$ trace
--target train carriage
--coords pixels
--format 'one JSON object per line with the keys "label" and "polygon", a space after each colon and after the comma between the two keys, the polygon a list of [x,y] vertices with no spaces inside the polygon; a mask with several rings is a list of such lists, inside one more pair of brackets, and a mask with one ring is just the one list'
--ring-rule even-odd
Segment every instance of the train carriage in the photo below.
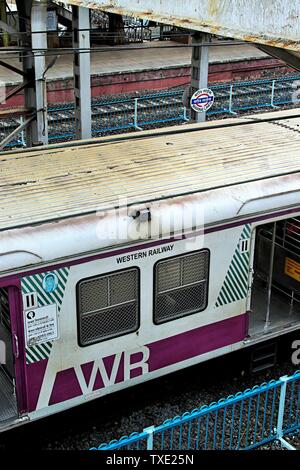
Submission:
{"label": "train carriage", "polygon": [[4,430],[63,410],[115,391],[251,345],[258,344],[300,328],[300,115],[297,109],[250,117],[136,133],[128,135],[0,154],[0,343],[0,431]]}

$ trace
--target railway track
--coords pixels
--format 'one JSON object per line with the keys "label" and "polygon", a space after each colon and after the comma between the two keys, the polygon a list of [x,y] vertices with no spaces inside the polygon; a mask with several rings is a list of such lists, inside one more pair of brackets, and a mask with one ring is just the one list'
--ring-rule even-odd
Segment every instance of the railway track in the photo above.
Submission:
{"label": "railway track", "polygon": [[[184,108],[182,99],[184,90],[180,88],[166,92],[161,92],[149,95],[145,94],[117,99],[97,99],[92,102],[92,125],[93,135],[97,136],[150,126],[154,127],[173,122],[183,122],[189,118],[189,111]],[[217,85],[213,86],[215,97],[214,105],[208,113],[208,119],[259,109],[276,107],[284,105],[293,106],[292,96],[294,80],[277,79],[275,89],[272,80],[264,81],[235,83],[232,91],[228,85]],[[49,108],[48,114],[49,130],[49,142],[56,142],[72,140],[75,136],[75,113],[73,105],[61,105]],[[0,141],[20,124],[20,119],[16,118],[1,120]],[[11,143],[10,146],[25,146],[25,133],[19,135],[17,140]]]}

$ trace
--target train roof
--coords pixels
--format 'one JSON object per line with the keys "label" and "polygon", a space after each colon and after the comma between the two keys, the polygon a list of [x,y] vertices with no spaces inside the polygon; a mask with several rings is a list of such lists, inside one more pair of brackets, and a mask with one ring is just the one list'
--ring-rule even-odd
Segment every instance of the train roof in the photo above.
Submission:
{"label": "train roof", "polygon": [[[89,254],[151,239],[171,238],[169,235],[192,232],[194,227],[209,226],[231,227],[229,221],[252,221],[260,214],[297,210],[300,205],[300,112],[293,110],[249,117],[184,126],[93,140],[0,154],[0,276],[41,265],[65,262],[73,258],[86,258]],[[144,208],[151,213],[151,224],[145,218],[135,217]]]}
{"label": "train roof", "polygon": [[216,121],[200,125],[189,125],[154,131],[148,131],[120,137],[98,139],[90,143],[86,142],[37,148],[29,151],[2,153],[0,157],[0,230],[28,226],[106,210],[118,206],[121,200],[133,204],[170,198],[292,173],[300,172],[300,110],[290,110],[244,118]]}

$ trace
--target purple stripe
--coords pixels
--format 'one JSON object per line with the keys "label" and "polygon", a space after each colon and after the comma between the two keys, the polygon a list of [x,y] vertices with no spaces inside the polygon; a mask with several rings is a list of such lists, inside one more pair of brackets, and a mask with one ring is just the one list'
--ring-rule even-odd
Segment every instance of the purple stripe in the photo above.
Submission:
{"label": "purple stripe", "polygon": [[[149,367],[149,372],[157,370],[186,360],[241,341],[246,337],[248,328],[248,313],[247,313],[188,331],[151,343],[147,345],[150,351],[148,363]],[[49,402],[49,405],[62,402],[82,395],[74,367],[57,373],[54,385]],[[81,366],[86,383],[89,383],[90,378],[93,366],[93,362],[89,362]],[[119,365],[115,384],[124,381],[124,352]],[[103,359],[108,376],[110,376],[115,356],[114,354]],[[93,385],[93,390],[98,390],[104,387],[103,381],[98,370],[95,382]],[[141,368],[136,368],[131,371],[131,379],[142,374]],[[131,365],[140,360],[140,352],[131,356]]]}
{"label": "purple stripe", "polygon": [[76,375],[74,368],[70,368],[57,373],[55,381],[49,402],[49,405],[51,405],[65,401],[69,400],[76,397],[81,396],[82,394],[81,388]]}
{"label": "purple stripe", "polygon": [[29,386],[27,389],[28,407],[28,411],[35,411],[36,407],[40,393],[45,374],[46,368],[48,363],[48,359],[45,359],[38,362],[29,364],[27,366],[27,379]]}
{"label": "purple stripe", "polygon": [[235,343],[243,340],[247,336],[248,318],[248,313],[237,316],[208,325],[189,331],[152,343],[148,346],[150,350],[149,367],[150,371],[160,369],[212,351]]}
{"label": "purple stripe", "polygon": [[[250,223],[260,221],[268,220],[273,218],[300,212],[300,207],[297,208],[280,211],[269,214],[241,220],[217,226],[207,228],[180,237],[174,237],[163,240],[152,241],[142,244],[114,250],[106,253],[102,253],[84,258],[70,261],[66,264],[58,264],[47,266],[47,270],[53,270],[72,266],[110,257],[123,255],[132,252],[158,246],[173,243],[177,241],[194,237],[199,235],[221,231],[240,226]],[[21,277],[44,272],[46,267],[42,267],[37,269],[23,272],[18,274]],[[13,279],[16,275],[0,280],[0,288],[1,286],[1,281],[5,286],[7,281],[11,278]]]}

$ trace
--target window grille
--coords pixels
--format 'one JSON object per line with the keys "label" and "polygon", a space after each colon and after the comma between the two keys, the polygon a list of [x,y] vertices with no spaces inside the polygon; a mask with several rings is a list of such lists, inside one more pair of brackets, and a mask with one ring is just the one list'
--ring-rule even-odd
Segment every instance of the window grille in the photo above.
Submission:
{"label": "window grille", "polygon": [[77,288],[78,313],[79,317],[79,342],[82,347],[105,340],[110,339],[136,331],[139,326],[139,272],[138,268],[133,268],[125,270],[103,275],[80,281]]}
{"label": "window grille", "polygon": [[190,314],[202,311],[207,307],[208,287],[209,261],[209,250],[204,249],[198,252],[167,259],[158,262],[155,267],[155,287],[154,310],[154,322],[158,324],[183,317]]}

